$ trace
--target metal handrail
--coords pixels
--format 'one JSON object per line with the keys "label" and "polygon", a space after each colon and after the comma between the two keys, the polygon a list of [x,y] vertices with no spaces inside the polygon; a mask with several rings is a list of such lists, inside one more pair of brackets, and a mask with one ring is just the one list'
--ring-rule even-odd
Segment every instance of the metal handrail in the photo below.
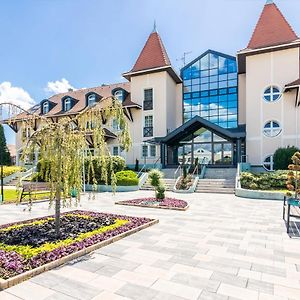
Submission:
{"label": "metal handrail", "polygon": [[154,162],[153,167],[154,168],[156,168],[157,163],[160,161],[161,157],[160,157]]}
{"label": "metal handrail", "polygon": [[198,163],[195,167],[193,173],[192,171],[192,176],[194,176],[197,170],[197,176],[199,173],[199,167]]}
{"label": "metal handrail", "polygon": [[145,163],[139,172],[138,171],[137,177],[139,178],[143,171],[146,167],[146,165]]}
{"label": "metal handrail", "polygon": [[178,167],[175,171],[174,174],[174,179],[176,179],[176,174],[177,174],[180,169],[181,171],[182,166],[180,163]]}

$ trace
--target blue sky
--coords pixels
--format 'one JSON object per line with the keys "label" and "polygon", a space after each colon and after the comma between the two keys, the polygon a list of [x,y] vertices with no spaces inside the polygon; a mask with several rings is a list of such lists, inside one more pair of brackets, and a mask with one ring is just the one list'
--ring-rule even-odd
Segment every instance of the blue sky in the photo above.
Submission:
{"label": "blue sky", "polygon": [[[60,90],[67,82],[60,82],[64,77],[74,88],[90,87],[108,83],[124,81],[120,74],[131,68],[153,27],[154,19],[174,67],[178,70],[181,66],[180,58],[184,52],[193,51],[187,58],[187,62],[198,56],[207,49],[212,49],[232,55],[247,45],[264,4],[266,0],[95,0],[1,0],[0,5],[0,34],[1,38],[0,57],[0,102],[6,97],[16,97],[19,102],[29,105],[50,96],[51,92]],[[277,4],[296,32],[300,34],[300,0],[275,0]],[[9,143],[14,143],[12,132],[6,131]]]}

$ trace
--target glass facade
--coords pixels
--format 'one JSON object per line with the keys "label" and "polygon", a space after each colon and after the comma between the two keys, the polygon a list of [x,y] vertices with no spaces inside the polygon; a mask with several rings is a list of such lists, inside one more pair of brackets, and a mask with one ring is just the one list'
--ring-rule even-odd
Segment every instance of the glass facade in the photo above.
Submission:
{"label": "glass facade", "polygon": [[237,62],[236,64],[236,58],[210,50],[196,60],[184,67],[181,71],[181,75],[183,79],[183,104],[184,108],[183,117],[185,122],[197,115],[207,120],[224,128],[237,128],[238,102]]}

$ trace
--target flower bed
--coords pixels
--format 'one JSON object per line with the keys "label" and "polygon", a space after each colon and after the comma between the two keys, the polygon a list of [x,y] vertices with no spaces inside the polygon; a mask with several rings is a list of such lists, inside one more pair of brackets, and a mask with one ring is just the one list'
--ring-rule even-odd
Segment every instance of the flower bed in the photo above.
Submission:
{"label": "flower bed", "polygon": [[[55,238],[54,221],[53,216],[34,219],[0,226],[0,284],[1,282],[0,290],[11,285],[5,285],[5,280],[16,278],[17,275],[22,274],[31,270],[32,274],[40,273],[49,268],[45,268],[38,273],[34,270],[55,261],[60,260],[74,254],[84,251],[81,255],[88,253],[89,248],[94,248],[90,251],[97,249],[94,246],[107,244],[116,240],[122,237],[158,222],[152,219],[102,213],[98,213],[78,210],[62,214],[61,221],[61,235],[59,239]],[[57,263],[54,267],[63,263]],[[22,278],[19,282],[27,278]]]}
{"label": "flower bed", "polygon": [[185,210],[188,208],[188,204],[186,201],[173,198],[168,198],[166,197],[165,199],[161,200],[154,198],[145,198],[129,200],[121,201],[116,202],[115,204],[121,205],[136,206],[154,208],[172,209],[177,210]]}

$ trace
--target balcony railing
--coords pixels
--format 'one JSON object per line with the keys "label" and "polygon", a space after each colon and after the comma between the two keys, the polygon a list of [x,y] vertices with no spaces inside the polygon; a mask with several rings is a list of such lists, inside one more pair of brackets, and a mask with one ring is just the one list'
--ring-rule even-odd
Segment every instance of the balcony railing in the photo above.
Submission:
{"label": "balcony railing", "polygon": [[152,137],[153,135],[153,127],[144,127],[143,136],[146,137]]}
{"label": "balcony railing", "polygon": [[146,110],[152,110],[153,108],[153,101],[151,100],[145,100],[143,105],[143,109]]}

